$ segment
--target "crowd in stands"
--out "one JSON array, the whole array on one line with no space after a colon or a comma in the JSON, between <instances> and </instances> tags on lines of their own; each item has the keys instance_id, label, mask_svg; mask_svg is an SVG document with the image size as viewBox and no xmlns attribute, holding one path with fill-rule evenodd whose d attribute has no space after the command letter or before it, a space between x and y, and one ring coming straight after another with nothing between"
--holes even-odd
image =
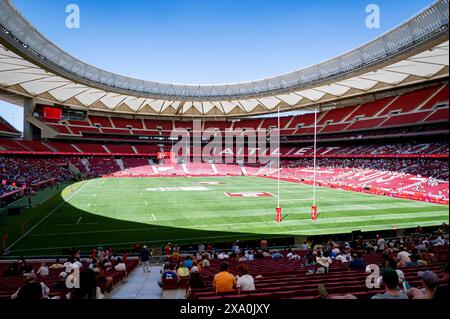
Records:
<instances>
[{"instance_id":1,"label":"crowd in stands","mask_svg":"<svg viewBox=\"0 0 450 319\"><path fill-rule=\"evenodd\" d=\"M127 277L128 272L134 269L137 264L137 260L128 260L128 253L118 254L111 249L104 249L100 247L93 250L89 258L81 259L79 251L75 251L64 263L58 259L52 263L39 263L27 262L23 257L16 262L8 264L0 264L2 272L2 282L3 286L0 290L0 298L10 298L28 301L42 299L103 299L105 293L110 293L118 283ZM15 292L10 294L10 290Z\"/></svg>"},{"instance_id":2,"label":"crowd in stands","mask_svg":"<svg viewBox=\"0 0 450 319\"><path fill-rule=\"evenodd\" d=\"M73 177L73 173L62 166L56 165L48 159L27 158L15 157L6 157L0 156L0 196L22 189L27 189L25 193L28 193L30 188L45 182L49 184L66 181Z\"/></svg>"},{"instance_id":3,"label":"crowd in stands","mask_svg":"<svg viewBox=\"0 0 450 319\"><path fill-rule=\"evenodd\" d=\"M278 271L287 278L278 278L283 282L289 278L295 278L295 274L304 279L306 288L310 281L316 288L308 291L309 295L303 295L298 291L299 295L308 298L357 299L361 297L369 297L373 299L428 299L448 297L448 224L443 224L436 234L424 234L419 226L413 236L385 239L379 235L370 240L359 236L353 241L308 241L301 245L283 249L270 249L265 238L257 248L239 247L239 241L235 241L229 249L218 250L211 246L200 245L196 251L189 254L180 254L178 247L168 244L165 249L166 261L162 270L159 284L163 289L186 288L186 297L194 299L240 298L240 296L247 298L262 296L273 298L279 295L268 296L266 292L274 290L281 296L295 296L295 292L283 294L280 287L266 287L265 282L272 282ZM374 278L374 284L380 288L371 292L364 289L368 265L376 265L380 270L380 278ZM340 274L351 282L354 276L360 279L359 290L346 289L345 282L340 282L342 289L335 289L331 278ZM302 280L296 288L300 289ZM282 273L281 268L289 271ZM334 293L327 291L328 286Z\"/></svg>"}]
</instances>

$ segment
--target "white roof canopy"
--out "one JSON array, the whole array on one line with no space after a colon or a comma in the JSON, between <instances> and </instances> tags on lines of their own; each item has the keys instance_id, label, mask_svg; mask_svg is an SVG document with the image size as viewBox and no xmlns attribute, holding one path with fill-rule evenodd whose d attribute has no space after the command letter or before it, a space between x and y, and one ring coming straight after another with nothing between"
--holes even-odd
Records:
<instances>
[{"instance_id":1,"label":"white roof canopy","mask_svg":"<svg viewBox=\"0 0 450 319\"><path fill-rule=\"evenodd\" d=\"M219 85L183 85L144 81L113 74L88 65L70 56L55 46L38 32L14 9L8 0L0 0L0 88L5 91L47 102L91 110L147 115L186 116L239 116L274 112L278 107L285 111L338 100L440 78L448 77L449 56L448 51L448 0L439 1L399 27L361 47L333 59L311 67L275 77L251 82ZM384 48L383 54L379 53L376 48Z\"/></svg>"}]
</instances>

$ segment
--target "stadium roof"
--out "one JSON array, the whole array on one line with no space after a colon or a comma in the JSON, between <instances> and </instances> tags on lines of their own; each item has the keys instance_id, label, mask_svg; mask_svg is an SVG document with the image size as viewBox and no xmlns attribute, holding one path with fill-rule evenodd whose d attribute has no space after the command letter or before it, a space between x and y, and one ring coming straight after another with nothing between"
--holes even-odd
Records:
<instances>
[{"instance_id":1,"label":"stadium roof","mask_svg":"<svg viewBox=\"0 0 450 319\"><path fill-rule=\"evenodd\" d=\"M448 47L449 0L440 0L401 25L364 45L330 60L290 73L256 81L228 84L206 85L190 85L144 81L115 74L102 70L76 59L53 44L35 29L13 6L9 0L0 0L0 98L18 102L21 97L31 97L44 102L64 105L82 109L133 114L175 116L238 116L271 113L279 109L286 111L332 102L338 100L440 78L448 77L449 56Z\"/></svg>"}]
</instances>

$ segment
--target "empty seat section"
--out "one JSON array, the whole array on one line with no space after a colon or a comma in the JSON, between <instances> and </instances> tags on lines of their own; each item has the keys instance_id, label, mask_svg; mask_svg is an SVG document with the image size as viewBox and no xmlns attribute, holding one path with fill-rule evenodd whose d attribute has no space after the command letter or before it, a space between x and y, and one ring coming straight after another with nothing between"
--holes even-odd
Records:
<instances>
[{"instance_id":1,"label":"empty seat section","mask_svg":"<svg viewBox=\"0 0 450 319\"><path fill-rule=\"evenodd\" d=\"M293 132L293 135L303 135L314 134L314 127L310 127L312 126L308 127L303 127L299 128ZM321 132L319 131L323 128L319 126L317 128L317 132Z\"/></svg>"},{"instance_id":2,"label":"empty seat section","mask_svg":"<svg viewBox=\"0 0 450 319\"><path fill-rule=\"evenodd\" d=\"M441 122L448 121L449 119L449 108L444 108L446 109L441 109L434 111L427 119L426 117L425 123L437 122Z\"/></svg>"},{"instance_id":3,"label":"empty seat section","mask_svg":"<svg viewBox=\"0 0 450 319\"><path fill-rule=\"evenodd\" d=\"M83 152L90 153L107 153L107 151L101 146L103 145L95 144L81 143L77 143L76 146L78 148Z\"/></svg>"},{"instance_id":4,"label":"empty seat section","mask_svg":"<svg viewBox=\"0 0 450 319\"><path fill-rule=\"evenodd\" d=\"M136 119L118 118L112 117L111 119L114 124L115 127L118 128L127 128L127 126L131 126L132 128L139 129L143 129L143 123L141 119Z\"/></svg>"},{"instance_id":5,"label":"empty seat section","mask_svg":"<svg viewBox=\"0 0 450 319\"><path fill-rule=\"evenodd\" d=\"M137 135L137 136L141 135L142 136L160 136L160 132L157 130L132 130L133 135Z\"/></svg>"},{"instance_id":6,"label":"empty seat section","mask_svg":"<svg viewBox=\"0 0 450 319\"><path fill-rule=\"evenodd\" d=\"M303 124L303 126L309 126L314 124L314 120L315 118L314 113L308 113L310 114L306 114L295 116L294 118L289 125L288 129L289 128L298 128L299 125ZM321 115L320 113L316 115L319 121Z\"/></svg>"},{"instance_id":7,"label":"empty seat section","mask_svg":"<svg viewBox=\"0 0 450 319\"><path fill-rule=\"evenodd\" d=\"M441 103L448 103L449 101L449 85L447 84L433 97L426 103L420 108L423 109L429 109L433 107L435 105Z\"/></svg>"},{"instance_id":8,"label":"empty seat section","mask_svg":"<svg viewBox=\"0 0 450 319\"><path fill-rule=\"evenodd\" d=\"M158 152L160 152L160 148L156 145L135 145L135 149L137 150L139 154L155 154Z\"/></svg>"},{"instance_id":9,"label":"empty seat section","mask_svg":"<svg viewBox=\"0 0 450 319\"><path fill-rule=\"evenodd\" d=\"M100 131L98 128L94 127L88 127L74 126L70 126L70 130L75 134L79 135L83 133L100 133Z\"/></svg>"},{"instance_id":10,"label":"empty seat section","mask_svg":"<svg viewBox=\"0 0 450 319\"><path fill-rule=\"evenodd\" d=\"M102 127L112 127L112 125L109 117L97 116L89 116L89 119L90 121L93 125L98 124Z\"/></svg>"},{"instance_id":11,"label":"empty seat section","mask_svg":"<svg viewBox=\"0 0 450 319\"><path fill-rule=\"evenodd\" d=\"M52 152L52 150L48 148L43 144L39 141L21 141L17 143L19 143L32 151L39 152Z\"/></svg>"},{"instance_id":12,"label":"empty seat section","mask_svg":"<svg viewBox=\"0 0 450 319\"><path fill-rule=\"evenodd\" d=\"M384 110L378 115L381 116L386 115L390 112L396 110L400 110L404 113L409 112L414 110L427 100L439 87L434 85L433 87L425 88L417 90L403 94Z\"/></svg>"},{"instance_id":13,"label":"empty seat section","mask_svg":"<svg viewBox=\"0 0 450 319\"><path fill-rule=\"evenodd\" d=\"M260 125L262 121L261 119L248 119L244 120L241 120L237 122L235 122L233 128L251 128L256 130Z\"/></svg>"},{"instance_id":14,"label":"empty seat section","mask_svg":"<svg viewBox=\"0 0 450 319\"><path fill-rule=\"evenodd\" d=\"M175 129L189 129L193 130L194 124L194 122L192 121L175 121ZM201 124L200 127L201 129Z\"/></svg>"},{"instance_id":15,"label":"empty seat section","mask_svg":"<svg viewBox=\"0 0 450 319\"><path fill-rule=\"evenodd\" d=\"M171 131L173 128L173 124L172 120L149 120L145 119L144 121L145 125L146 128L150 130L156 130L160 129L168 131Z\"/></svg>"},{"instance_id":16,"label":"empty seat section","mask_svg":"<svg viewBox=\"0 0 450 319\"><path fill-rule=\"evenodd\" d=\"M276 117L274 118L272 118L264 119L262 124L261 127L267 129L271 127L278 127L278 118ZM286 117L280 117L280 127L281 129L285 128L288 123L290 122L291 118L292 117L288 117L284 116Z\"/></svg>"},{"instance_id":17,"label":"empty seat section","mask_svg":"<svg viewBox=\"0 0 450 319\"><path fill-rule=\"evenodd\" d=\"M90 122L85 121L79 121L69 120L71 121L67 121L69 125L84 126L89 126L87 127L92 126L88 123Z\"/></svg>"},{"instance_id":18,"label":"empty seat section","mask_svg":"<svg viewBox=\"0 0 450 319\"><path fill-rule=\"evenodd\" d=\"M347 121L351 121L357 117L358 116L363 116L366 118L372 117L377 113L381 111L384 108L391 102L393 101L395 97L387 97L389 98L385 98L366 103L359 106L347 119Z\"/></svg>"},{"instance_id":19,"label":"empty seat section","mask_svg":"<svg viewBox=\"0 0 450 319\"><path fill-rule=\"evenodd\" d=\"M388 120L381 125L381 127L389 127L401 125L414 124L421 122L430 114L429 110L424 112L412 113L408 114L404 114L391 116Z\"/></svg>"},{"instance_id":20,"label":"empty seat section","mask_svg":"<svg viewBox=\"0 0 450 319\"><path fill-rule=\"evenodd\" d=\"M220 130L221 131L226 131L224 130L230 128L232 123L228 121L205 121L204 125L204 129L216 128Z\"/></svg>"},{"instance_id":21,"label":"empty seat section","mask_svg":"<svg viewBox=\"0 0 450 319\"><path fill-rule=\"evenodd\" d=\"M133 149L130 145L126 145L110 144L105 144L106 148L112 153L116 153L131 154L135 154L134 150Z\"/></svg>"},{"instance_id":22,"label":"empty seat section","mask_svg":"<svg viewBox=\"0 0 450 319\"><path fill-rule=\"evenodd\" d=\"M6 150L17 151L31 151L19 143L17 143L13 140L0 140L0 148L2 148Z\"/></svg>"},{"instance_id":23,"label":"empty seat section","mask_svg":"<svg viewBox=\"0 0 450 319\"><path fill-rule=\"evenodd\" d=\"M0 118L0 132L14 133L18 133L18 131L13 127L5 120L1 117Z\"/></svg>"},{"instance_id":24,"label":"empty seat section","mask_svg":"<svg viewBox=\"0 0 450 319\"><path fill-rule=\"evenodd\" d=\"M78 152L71 144L62 142L54 142L50 141L45 143L47 144L54 149L59 152L77 153Z\"/></svg>"},{"instance_id":25,"label":"empty seat section","mask_svg":"<svg viewBox=\"0 0 450 319\"><path fill-rule=\"evenodd\" d=\"M106 134L119 135L130 135L130 130L126 129L120 129L108 128L104 128L103 127L102 132Z\"/></svg>"},{"instance_id":26,"label":"empty seat section","mask_svg":"<svg viewBox=\"0 0 450 319\"><path fill-rule=\"evenodd\" d=\"M385 122L385 118L377 118L373 119L365 119L359 120L353 123L348 127L347 126L347 131L356 130L361 130L375 128L379 126L384 120Z\"/></svg>"},{"instance_id":27,"label":"empty seat section","mask_svg":"<svg viewBox=\"0 0 450 319\"><path fill-rule=\"evenodd\" d=\"M49 127L53 129L57 132L61 134L72 135L74 134L68 129L68 127L64 125L48 124Z\"/></svg>"},{"instance_id":28,"label":"empty seat section","mask_svg":"<svg viewBox=\"0 0 450 319\"><path fill-rule=\"evenodd\" d=\"M318 122L319 125L326 123L328 121L333 121L333 123L337 123L342 121L347 117L348 117L351 112L355 109L355 106L352 106L348 107L330 110L323 116L322 116Z\"/></svg>"},{"instance_id":29,"label":"empty seat section","mask_svg":"<svg viewBox=\"0 0 450 319\"><path fill-rule=\"evenodd\" d=\"M344 132L346 129L350 124L348 123L342 123L338 124L331 124L324 127L320 132L321 133L339 132Z\"/></svg>"}]
</instances>

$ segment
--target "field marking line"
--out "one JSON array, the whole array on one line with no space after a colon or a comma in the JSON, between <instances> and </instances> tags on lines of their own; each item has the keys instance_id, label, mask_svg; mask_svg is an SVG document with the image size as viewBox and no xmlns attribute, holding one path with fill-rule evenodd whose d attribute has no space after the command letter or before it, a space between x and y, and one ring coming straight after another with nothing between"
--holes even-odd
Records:
<instances>
[{"instance_id":1,"label":"field marking line","mask_svg":"<svg viewBox=\"0 0 450 319\"><path fill-rule=\"evenodd\" d=\"M152 212L153 221L157 222L156 221L156 218L154 214Z\"/></svg>"},{"instance_id":2,"label":"field marking line","mask_svg":"<svg viewBox=\"0 0 450 319\"><path fill-rule=\"evenodd\" d=\"M87 209L88 208L90 208L91 204L92 203L88 203Z\"/></svg>"},{"instance_id":3,"label":"field marking line","mask_svg":"<svg viewBox=\"0 0 450 319\"><path fill-rule=\"evenodd\" d=\"M76 224L76 225L80 225L79 224L82 219L82 217L80 216Z\"/></svg>"},{"instance_id":4,"label":"field marking line","mask_svg":"<svg viewBox=\"0 0 450 319\"><path fill-rule=\"evenodd\" d=\"M55 212L70 201L71 199L87 185L88 185L90 181L88 181L83 185L76 191L74 193L72 192L70 196L56 207L52 210L45 216L35 224L26 232L17 239L10 245L5 249L8 251L21 240L25 237L44 221L48 218Z\"/></svg>"},{"instance_id":5,"label":"field marking line","mask_svg":"<svg viewBox=\"0 0 450 319\"><path fill-rule=\"evenodd\" d=\"M147 201L143 202L145 203L145 206L149 206L148 205Z\"/></svg>"},{"instance_id":6,"label":"field marking line","mask_svg":"<svg viewBox=\"0 0 450 319\"><path fill-rule=\"evenodd\" d=\"M54 226L59 227L74 226L74 224L57 224ZM88 225L98 225L98 223L82 223L81 225L83 226ZM32 234L31 236L33 236Z\"/></svg>"}]
</instances>

